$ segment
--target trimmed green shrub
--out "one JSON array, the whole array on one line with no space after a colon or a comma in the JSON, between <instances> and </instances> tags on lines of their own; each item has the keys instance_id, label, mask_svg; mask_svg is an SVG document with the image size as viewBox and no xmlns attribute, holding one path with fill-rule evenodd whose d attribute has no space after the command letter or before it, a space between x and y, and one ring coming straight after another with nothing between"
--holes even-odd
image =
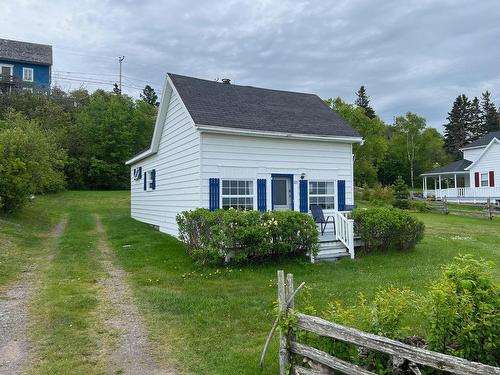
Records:
<instances>
[{"instance_id":1,"label":"trimmed green shrub","mask_svg":"<svg viewBox=\"0 0 500 375\"><path fill-rule=\"evenodd\" d=\"M494 267L493 263L475 259L470 255L456 257L454 263L444 267L442 278L431 288L428 322L429 326L428 342L430 349L476 361L498 366L500 362L500 288L494 282L491 271Z\"/></svg>"},{"instance_id":2,"label":"trimmed green shrub","mask_svg":"<svg viewBox=\"0 0 500 375\"><path fill-rule=\"evenodd\" d=\"M428 212L430 211L430 207L428 203L426 201L418 200L411 200L410 203L410 209L420 212Z\"/></svg>"},{"instance_id":3,"label":"trimmed green shrub","mask_svg":"<svg viewBox=\"0 0 500 375\"><path fill-rule=\"evenodd\" d=\"M364 244L365 250L371 251L376 250L387 249L406 250L413 249L418 242L422 240L425 228L424 223L413 217L408 213L402 210L396 208L376 207L372 207L367 209L358 209L353 211L353 217L356 229Z\"/></svg>"},{"instance_id":4,"label":"trimmed green shrub","mask_svg":"<svg viewBox=\"0 0 500 375\"><path fill-rule=\"evenodd\" d=\"M393 206L399 208L404 209L408 209L410 206L409 196L409 192L408 187L401 176L398 176L395 182L394 187L394 199Z\"/></svg>"},{"instance_id":5,"label":"trimmed green shrub","mask_svg":"<svg viewBox=\"0 0 500 375\"><path fill-rule=\"evenodd\" d=\"M187 251L195 260L205 264L218 264L229 258L237 262L283 255L291 256L296 255L304 255L309 252L317 253L318 233L317 227L310 215L294 211L266 212L235 210L234 209L210 211L206 209L198 209L191 211L185 211L176 216L179 229L179 238L185 243Z\"/></svg>"}]
</instances>

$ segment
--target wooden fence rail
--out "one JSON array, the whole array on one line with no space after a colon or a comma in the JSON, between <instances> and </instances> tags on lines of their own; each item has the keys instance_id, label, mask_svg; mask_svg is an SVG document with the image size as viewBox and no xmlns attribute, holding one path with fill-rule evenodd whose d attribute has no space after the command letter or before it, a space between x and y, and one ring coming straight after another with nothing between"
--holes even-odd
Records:
<instances>
[{"instance_id":1,"label":"wooden fence rail","mask_svg":"<svg viewBox=\"0 0 500 375\"><path fill-rule=\"evenodd\" d=\"M296 327L302 330L379 352L385 353L397 358L403 358L413 363L456 374L465 375L500 375L500 368L466 360L465 359L431 351L402 343L398 341L379 336L341 325L316 317L295 312L293 298L296 293L293 287L293 274L288 274L285 281L284 271L278 271L278 304L280 308L280 318L289 314L295 314L297 318ZM293 355L307 358L312 362L348 375L364 374L368 375L373 373L354 364L337 358L318 349L297 342L294 337L285 332L280 332L280 346L279 353L280 375L285 375L290 367L291 374L302 375L319 375L323 373L318 370L297 365L291 366L291 359ZM267 350L267 341L263 355Z\"/></svg>"}]
</instances>

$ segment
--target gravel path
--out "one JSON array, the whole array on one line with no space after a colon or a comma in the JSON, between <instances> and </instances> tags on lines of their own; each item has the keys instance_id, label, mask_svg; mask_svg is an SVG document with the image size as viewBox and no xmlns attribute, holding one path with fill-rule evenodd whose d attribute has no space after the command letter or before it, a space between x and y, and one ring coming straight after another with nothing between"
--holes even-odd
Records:
<instances>
[{"instance_id":1,"label":"gravel path","mask_svg":"<svg viewBox=\"0 0 500 375\"><path fill-rule=\"evenodd\" d=\"M37 280L42 271L38 264L32 264L22 275L20 279L0 297L0 375L13 375L22 373L28 366L31 348L28 340L27 327L27 309L37 287ZM64 220L55 226L50 236L50 247L55 249L58 240L64 232L65 224ZM49 263L54 251L51 251L46 262L40 264Z\"/></svg>"},{"instance_id":2,"label":"gravel path","mask_svg":"<svg viewBox=\"0 0 500 375\"><path fill-rule=\"evenodd\" d=\"M96 226L99 236L98 248L102 256L102 265L108 276L101 283L108 303L116 309L116 314L107 318L106 322L119 333L118 344L106 358L108 373L113 374L122 374L173 375L178 373L174 368L169 369L161 368L153 359L150 353L150 347L144 322L132 298L132 293L127 283L125 271L114 264L111 248L106 237L106 234L99 217L96 218Z\"/></svg>"}]
</instances>

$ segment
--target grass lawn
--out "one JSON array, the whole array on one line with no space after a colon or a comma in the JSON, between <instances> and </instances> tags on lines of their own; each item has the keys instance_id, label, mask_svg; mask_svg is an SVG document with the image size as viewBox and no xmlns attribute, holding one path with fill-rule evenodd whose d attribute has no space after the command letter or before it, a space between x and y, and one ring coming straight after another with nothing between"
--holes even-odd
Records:
<instances>
[{"instance_id":1,"label":"grass lawn","mask_svg":"<svg viewBox=\"0 0 500 375\"><path fill-rule=\"evenodd\" d=\"M40 299L54 301L54 306L41 305L41 310L48 318L37 323L36 337L43 338L46 362L42 364L44 372L70 365L89 373L99 373L101 366L98 360L83 361L81 357L98 350L94 334L99 328L93 316L97 303L93 280L99 277L100 271L92 259L92 243L94 234L87 224L88 216L97 213L101 216L119 264L129 273L129 280L137 303L146 320L157 358L166 362L173 360L185 373L204 374L277 374L277 344L276 339L268 355L265 368L261 373L257 367L262 345L274 319L273 302L276 298L276 270L281 269L293 273L297 284L304 280L309 287L312 302L320 312L328 302L336 299L349 303L362 291L369 300L378 289L391 286L408 288L423 293L440 274L440 267L460 253L472 253L500 264L500 219L493 220L428 213L415 215L426 223L426 236L414 251L404 253L392 252L364 255L353 261L346 259L339 262L312 265L306 261L290 260L278 263L226 268L205 268L194 265L178 241L130 218L128 192L67 192L51 196L41 197L26 212L49 212L54 216L69 215L68 227L51 269L46 276L45 288ZM60 363L64 360L52 352L60 349L65 343L72 353L67 364ZM67 318L80 324L79 336L63 325ZM421 322L415 316L414 325L415 333L421 332ZM56 291L61 281L73 283L63 286L60 293ZM19 246L24 246L23 235L18 235ZM500 281L500 272L497 266L495 276ZM27 219L24 213L17 220Z\"/></svg>"}]
</instances>

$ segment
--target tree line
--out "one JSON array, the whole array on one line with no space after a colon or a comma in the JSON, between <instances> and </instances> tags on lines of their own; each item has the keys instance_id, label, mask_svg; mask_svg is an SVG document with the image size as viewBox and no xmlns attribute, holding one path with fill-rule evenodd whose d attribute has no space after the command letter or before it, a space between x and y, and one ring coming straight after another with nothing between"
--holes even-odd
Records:
<instances>
[{"instance_id":1,"label":"tree line","mask_svg":"<svg viewBox=\"0 0 500 375\"><path fill-rule=\"evenodd\" d=\"M130 184L129 169L124 162L149 146L159 103L157 95L150 86L146 86L138 100L122 94L117 86L110 92L99 90L91 93L83 89L66 92L58 88L52 89L50 93L32 93L24 91L0 95L0 210L11 211L23 204L30 195L64 189L128 189ZM424 118L411 112L396 117L392 124L386 124L375 113L365 87L361 85L354 104L347 103L340 98L324 100L327 104L356 129L364 139L363 145L353 145L355 182L358 186L393 185L400 175L406 183L412 187L421 186L420 174L461 157L459 148L489 132L500 129L499 113L486 90L481 97L470 100L464 95L458 96L448 116L444 137L434 128L428 127Z\"/></svg>"},{"instance_id":2,"label":"tree line","mask_svg":"<svg viewBox=\"0 0 500 375\"><path fill-rule=\"evenodd\" d=\"M357 98L353 104L346 103L340 98L325 100L327 104L358 131L364 140L363 145L353 145L354 161L354 177L357 185L374 187L376 184L393 185L400 175L407 184L413 187L419 186L421 180L419 175L440 165L446 164L450 159L445 151L443 136L434 128L428 127L424 118L410 112L396 117L393 124L386 124L376 115L375 110L371 107L369 97L363 85L357 92Z\"/></svg>"},{"instance_id":3,"label":"tree line","mask_svg":"<svg viewBox=\"0 0 500 375\"><path fill-rule=\"evenodd\" d=\"M459 95L454 101L452 109L448 114L447 121L445 125L445 148L447 152L455 161L462 157L460 150L467 144L478 139L488 133L500 130L500 108L497 110L491 99L491 95L489 91L485 91L481 96L481 100L476 96L471 100L464 94Z\"/></svg>"},{"instance_id":4,"label":"tree line","mask_svg":"<svg viewBox=\"0 0 500 375\"><path fill-rule=\"evenodd\" d=\"M149 146L157 112L157 95L151 87L147 86L141 95L141 100L136 100L119 92L108 92L101 89L91 93L83 89L67 92L55 87L50 93L20 91L0 95L0 210L13 211L24 204L31 195L65 189L128 189L130 184L129 169L123 162Z\"/></svg>"}]
</instances>

